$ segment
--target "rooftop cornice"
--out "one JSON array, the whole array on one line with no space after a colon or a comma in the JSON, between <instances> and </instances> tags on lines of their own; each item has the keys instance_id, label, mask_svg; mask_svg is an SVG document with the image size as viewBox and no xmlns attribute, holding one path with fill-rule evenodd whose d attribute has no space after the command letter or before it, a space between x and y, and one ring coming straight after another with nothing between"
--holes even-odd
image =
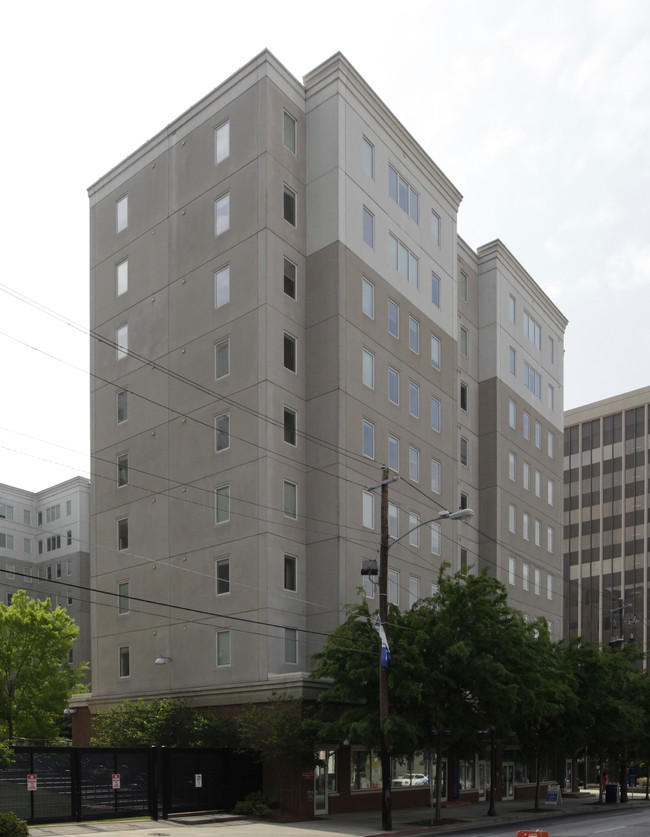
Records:
<instances>
[{"instance_id":1,"label":"rooftop cornice","mask_svg":"<svg viewBox=\"0 0 650 837\"><path fill-rule=\"evenodd\" d=\"M564 414L565 422L565 427L598 417L608 415L650 403L650 385L620 394L612 396L567 410Z\"/></svg>"}]
</instances>

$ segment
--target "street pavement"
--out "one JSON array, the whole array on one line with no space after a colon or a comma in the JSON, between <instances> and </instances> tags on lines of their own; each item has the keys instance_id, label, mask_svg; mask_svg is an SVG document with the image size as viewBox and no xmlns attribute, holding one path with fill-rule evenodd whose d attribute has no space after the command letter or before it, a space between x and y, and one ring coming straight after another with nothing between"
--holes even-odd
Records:
<instances>
[{"instance_id":1,"label":"street pavement","mask_svg":"<svg viewBox=\"0 0 650 837\"><path fill-rule=\"evenodd\" d=\"M381 811L324 816L302 822L270 822L223 815L206 814L179 816L165 820L137 819L58 824L31 826L30 837L100 837L105 834L109 837L285 837L327 837L335 835L349 835L353 837L371 837L381 834ZM548 831L552 837L552 820L561 816L587 814L602 815L620 804L599 804L597 791L587 791L577 795L563 796L560 806L546 806L542 801L542 811L534 812L532 801L510 801L495 802L496 816L487 816L488 802L466 805L452 803L442 810L443 824L430 826L431 812L429 808L392 809L393 835L399 836L454 833L468 830L474 832L482 826L513 823L513 837L518 830L537 829ZM650 802L646 802L644 792L629 796L625 806L645 806L650 812Z\"/></svg>"}]
</instances>

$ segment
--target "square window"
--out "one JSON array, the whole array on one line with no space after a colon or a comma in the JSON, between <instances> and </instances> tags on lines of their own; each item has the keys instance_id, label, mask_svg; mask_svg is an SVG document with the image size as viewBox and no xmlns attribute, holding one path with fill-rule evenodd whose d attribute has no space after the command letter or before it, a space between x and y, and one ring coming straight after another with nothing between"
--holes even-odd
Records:
<instances>
[{"instance_id":1,"label":"square window","mask_svg":"<svg viewBox=\"0 0 650 837\"><path fill-rule=\"evenodd\" d=\"M120 487L127 485L129 481L129 460L128 453L117 455L117 485Z\"/></svg>"},{"instance_id":2,"label":"square window","mask_svg":"<svg viewBox=\"0 0 650 837\"><path fill-rule=\"evenodd\" d=\"M366 349L362 349L362 380L364 385L371 389L374 389L374 355Z\"/></svg>"},{"instance_id":3,"label":"square window","mask_svg":"<svg viewBox=\"0 0 650 837\"><path fill-rule=\"evenodd\" d=\"M124 294L128 289L128 259L125 259L116 266L116 292L117 296Z\"/></svg>"},{"instance_id":4,"label":"square window","mask_svg":"<svg viewBox=\"0 0 650 837\"><path fill-rule=\"evenodd\" d=\"M130 676L130 646L124 646L119 648L119 652L118 656L119 662L119 678L126 678Z\"/></svg>"},{"instance_id":5,"label":"square window","mask_svg":"<svg viewBox=\"0 0 650 837\"><path fill-rule=\"evenodd\" d=\"M436 493L440 493L441 489L441 464L437 460L431 459L431 487L432 491Z\"/></svg>"},{"instance_id":6,"label":"square window","mask_svg":"<svg viewBox=\"0 0 650 837\"><path fill-rule=\"evenodd\" d=\"M462 466L468 466L469 454L469 443L467 438L460 436L460 461Z\"/></svg>"},{"instance_id":7,"label":"square window","mask_svg":"<svg viewBox=\"0 0 650 837\"><path fill-rule=\"evenodd\" d=\"M467 384L461 381L460 386L460 407L464 412L468 412L469 388Z\"/></svg>"},{"instance_id":8,"label":"square window","mask_svg":"<svg viewBox=\"0 0 650 837\"><path fill-rule=\"evenodd\" d=\"M297 590L297 560L295 556L284 554L284 589L289 591L296 592Z\"/></svg>"},{"instance_id":9,"label":"square window","mask_svg":"<svg viewBox=\"0 0 650 837\"><path fill-rule=\"evenodd\" d=\"M436 246L440 246L440 216L432 211L432 236L433 242Z\"/></svg>"},{"instance_id":10,"label":"square window","mask_svg":"<svg viewBox=\"0 0 650 837\"><path fill-rule=\"evenodd\" d=\"M284 257L283 280L283 286L284 294L293 299L296 299L296 274L297 268L295 264Z\"/></svg>"},{"instance_id":11,"label":"square window","mask_svg":"<svg viewBox=\"0 0 650 837\"><path fill-rule=\"evenodd\" d=\"M432 429L439 432L441 425L441 405L439 400L432 396L431 401L431 425Z\"/></svg>"},{"instance_id":12,"label":"square window","mask_svg":"<svg viewBox=\"0 0 650 837\"><path fill-rule=\"evenodd\" d=\"M409 347L414 353L419 354L419 322L412 317L409 317Z\"/></svg>"},{"instance_id":13,"label":"square window","mask_svg":"<svg viewBox=\"0 0 650 837\"><path fill-rule=\"evenodd\" d=\"M366 420L363 420L363 428L362 437L363 453L365 457L374 458L374 425L370 422Z\"/></svg>"},{"instance_id":14,"label":"square window","mask_svg":"<svg viewBox=\"0 0 650 837\"><path fill-rule=\"evenodd\" d=\"M116 395L116 401L117 423L119 424L125 422L128 418L128 392L125 390L121 390Z\"/></svg>"},{"instance_id":15,"label":"square window","mask_svg":"<svg viewBox=\"0 0 650 837\"><path fill-rule=\"evenodd\" d=\"M283 507L284 515L292 519L297 519L297 484L284 480L283 497Z\"/></svg>"},{"instance_id":16,"label":"square window","mask_svg":"<svg viewBox=\"0 0 650 837\"><path fill-rule=\"evenodd\" d=\"M374 179L374 145L365 137L362 138L362 166L364 171L369 177Z\"/></svg>"},{"instance_id":17,"label":"square window","mask_svg":"<svg viewBox=\"0 0 650 837\"><path fill-rule=\"evenodd\" d=\"M128 195L118 200L116 204L116 229L118 233L128 227Z\"/></svg>"},{"instance_id":18,"label":"square window","mask_svg":"<svg viewBox=\"0 0 650 837\"><path fill-rule=\"evenodd\" d=\"M468 356L468 330L461 326L460 329L460 351L463 356Z\"/></svg>"},{"instance_id":19,"label":"square window","mask_svg":"<svg viewBox=\"0 0 650 837\"><path fill-rule=\"evenodd\" d=\"M215 349L215 379L220 379L230 374L230 367L229 363L230 355L229 349L230 345L230 340L228 338L216 344Z\"/></svg>"},{"instance_id":20,"label":"square window","mask_svg":"<svg viewBox=\"0 0 650 837\"><path fill-rule=\"evenodd\" d=\"M295 411L287 407L284 407L283 416L284 440L287 443L294 446L297 444L297 415Z\"/></svg>"},{"instance_id":21,"label":"square window","mask_svg":"<svg viewBox=\"0 0 650 837\"><path fill-rule=\"evenodd\" d=\"M297 202L297 196L295 192L286 185L284 185L283 194L283 216L286 221L295 227L297 222L296 220L297 216L296 208Z\"/></svg>"},{"instance_id":22,"label":"square window","mask_svg":"<svg viewBox=\"0 0 650 837\"><path fill-rule=\"evenodd\" d=\"M296 361L296 339L285 332L283 339L283 365L288 370L295 373L297 368Z\"/></svg>"},{"instance_id":23,"label":"square window","mask_svg":"<svg viewBox=\"0 0 650 837\"><path fill-rule=\"evenodd\" d=\"M227 522L230 520L230 485L224 485L215 489L215 523L219 524Z\"/></svg>"},{"instance_id":24,"label":"square window","mask_svg":"<svg viewBox=\"0 0 650 837\"><path fill-rule=\"evenodd\" d=\"M129 523L128 518L124 518L117 521L117 541L118 551L123 551L128 549L129 543Z\"/></svg>"},{"instance_id":25,"label":"square window","mask_svg":"<svg viewBox=\"0 0 650 837\"><path fill-rule=\"evenodd\" d=\"M389 434L388 441L388 458L389 468L395 472L399 472L399 439Z\"/></svg>"},{"instance_id":26,"label":"square window","mask_svg":"<svg viewBox=\"0 0 650 837\"><path fill-rule=\"evenodd\" d=\"M297 663L297 633L295 629L289 628L284 628L284 659L285 663L293 664Z\"/></svg>"},{"instance_id":27,"label":"square window","mask_svg":"<svg viewBox=\"0 0 650 837\"><path fill-rule=\"evenodd\" d=\"M432 273L432 303L438 308L440 308L440 279L436 275Z\"/></svg>"},{"instance_id":28,"label":"square window","mask_svg":"<svg viewBox=\"0 0 650 837\"><path fill-rule=\"evenodd\" d=\"M215 272L214 276L215 282L215 307L218 308L227 304L230 300L230 267L227 266Z\"/></svg>"},{"instance_id":29,"label":"square window","mask_svg":"<svg viewBox=\"0 0 650 837\"><path fill-rule=\"evenodd\" d=\"M227 121L215 129L215 164L219 163L223 160L229 157L230 152L229 145L229 121Z\"/></svg>"},{"instance_id":30,"label":"square window","mask_svg":"<svg viewBox=\"0 0 650 837\"><path fill-rule=\"evenodd\" d=\"M362 310L365 315L374 320L374 285L369 280L362 276Z\"/></svg>"},{"instance_id":31,"label":"square window","mask_svg":"<svg viewBox=\"0 0 650 837\"><path fill-rule=\"evenodd\" d=\"M231 664L231 633L228 629L224 631L218 631L216 634L216 659L217 667L230 666Z\"/></svg>"},{"instance_id":32,"label":"square window","mask_svg":"<svg viewBox=\"0 0 650 837\"><path fill-rule=\"evenodd\" d=\"M441 344L439 338L431 334L431 364L435 369L440 370L441 360L440 361L441 353Z\"/></svg>"},{"instance_id":33,"label":"square window","mask_svg":"<svg viewBox=\"0 0 650 837\"><path fill-rule=\"evenodd\" d=\"M118 584L118 614L122 615L130 612L129 595L129 582L122 582Z\"/></svg>"},{"instance_id":34,"label":"square window","mask_svg":"<svg viewBox=\"0 0 650 837\"><path fill-rule=\"evenodd\" d=\"M362 496L362 523L365 528L374 529L374 496L371 492L363 491Z\"/></svg>"},{"instance_id":35,"label":"square window","mask_svg":"<svg viewBox=\"0 0 650 837\"><path fill-rule=\"evenodd\" d=\"M388 367L388 397L391 402L395 404L399 404L399 373L391 367Z\"/></svg>"},{"instance_id":36,"label":"square window","mask_svg":"<svg viewBox=\"0 0 650 837\"><path fill-rule=\"evenodd\" d=\"M374 247L374 215L365 207L363 207L363 241L371 247Z\"/></svg>"},{"instance_id":37,"label":"square window","mask_svg":"<svg viewBox=\"0 0 650 837\"><path fill-rule=\"evenodd\" d=\"M116 329L116 337L115 341L116 345L116 354L117 360L125 359L128 355L128 324L123 324Z\"/></svg>"},{"instance_id":38,"label":"square window","mask_svg":"<svg viewBox=\"0 0 650 837\"><path fill-rule=\"evenodd\" d=\"M215 564L216 595L230 594L230 558L224 558L222 559L218 559Z\"/></svg>"},{"instance_id":39,"label":"square window","mask_svg":"<svg viewBox=\"0 0 650 837\"><path fill-rule=\"evenodd\" d=\"M230 229L230 197L229 192L215 200L215 235L218 236Z\"/></svg>"},{"instance_id":40,"label":"square window","mask_svg":"<svg viewBox=\"0 0 650 837\"><path fill-rule=\"evenodd\" d=\"M284 110L283 121L283 141L286 148L296 155L297 143L297 120Z\"/></svg>"},{"instance_id":41,"label":"square window","mask_svg":"<svg viewBox=\"0 0 650 837\"><path fill-rule=\"evenodd\" d=\"M230 446L230 413L225 413L215 417L215 451L218 452L228 449Z\"/></svg>"},{"instance_id":42,"label":"square window","mask_svg":"<svg viewBox=\"0 0 650 837\"><path fill-rule=\"evenodd\" d=\"M399 307L396 303L389 299L388 302L388 330L391 335L397 338L399 337Z\"/></svg>"},{"instance_id":43,"label":"square window","mask_svg":"<svg viewBox=\"0 0 650 837\"><path fill-rule=\"evenodd\" d=\"M420 455L419 450L411 446L409 448L409 478L414 482L419 482L420 462Z\"/></svg>"},{"instance_id":44,"label":"square window","mask_svg":"<svg viewBox=\"0 0 650 837\"><path fill-rule=\"evenodd\" d=\"M409 410L410 414L414 417L419 418L419 388L414 382L409 382Z\"/></svg>"}]
</instances>

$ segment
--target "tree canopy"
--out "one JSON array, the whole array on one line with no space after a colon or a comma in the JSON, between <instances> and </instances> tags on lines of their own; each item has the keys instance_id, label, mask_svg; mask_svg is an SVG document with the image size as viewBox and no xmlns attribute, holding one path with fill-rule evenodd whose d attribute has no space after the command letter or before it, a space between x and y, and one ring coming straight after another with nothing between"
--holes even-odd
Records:
<instances>
[{"instance_id":1,"label":"tree canopy","mask_svg":"<svg viewBox=\"0 0 650 837\"><path fill-rule=\"evenodd\" d=\"M68 662L70 650L78 633L78 627L62 607L52 609L49 599L42 601L29 598L22 589L13 594L10 606L0 603L0 726L4 737L49 738L57 735L65 707L73 691L82 689L80 683L86 664L73 666Z\"/></svg>"}]
</instances>

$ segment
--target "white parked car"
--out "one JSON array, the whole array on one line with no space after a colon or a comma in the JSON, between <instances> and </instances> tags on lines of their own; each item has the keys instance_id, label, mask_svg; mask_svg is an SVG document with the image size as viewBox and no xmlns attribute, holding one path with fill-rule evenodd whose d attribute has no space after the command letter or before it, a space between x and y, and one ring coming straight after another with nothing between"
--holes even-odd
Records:
<instances>
[{"instance_id":1,"label":"white parked car","mask_svg":"<svg viewBox=\"0 0 650 837\"><path fill-rule=\"evenodd\" d=\"M419 786L428 784L428 776L420 773L413 773L409 774L405 774L393 780L391 784L395 787L408 787Z\"/></svg>"}]
</instances>

